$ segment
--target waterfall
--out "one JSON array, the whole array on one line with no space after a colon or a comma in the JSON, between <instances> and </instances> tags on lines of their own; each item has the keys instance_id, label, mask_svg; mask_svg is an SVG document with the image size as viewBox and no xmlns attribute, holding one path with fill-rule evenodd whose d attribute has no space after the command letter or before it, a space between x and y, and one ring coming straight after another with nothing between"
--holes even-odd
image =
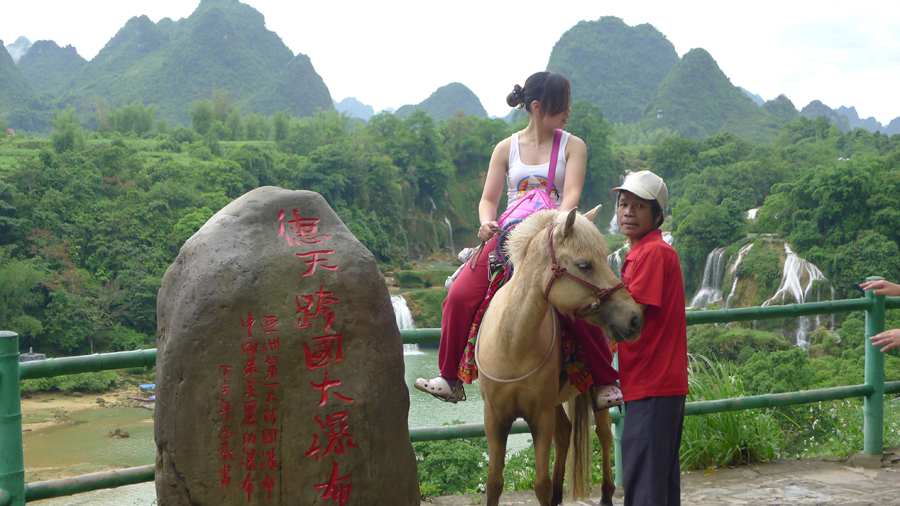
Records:
<instances>
[{"instance_id":1,"label":"waterfall","mask_svg":"<svg viewBox=\"0 0 900 506\"><path fill-rule=\"evenodd\" d=\"M616 275L621 279L621 271L625 257L630 247L627 241L622 247L607 256L607 263Z\"/></svg>"},{"instance_id":2,"label":"waterfall","mask_svg":"<svg viewBox=\"0 0 900 506\"><path fill-rule=\"evenodd\" d=\"M431 205L432 209L430 210L429 219L433 219L433 214L436 209L437 209L435 204L431 196L428 196L427 199L428 201Z\"/></svg>"},{"instance_id":3,"label":"waterfall","mask_svg":"<svg viewBox=\"0 0 900 506\"><path fill-rule=\"evenodd\" d=\"M447 227L447 240L448 248L451 254L451 256L455 256L455 249L453 241L453 236L451 224L446 216L444 217L444 221Z\"/></svg>"},{"instance_id":4,"label":"waterfall","mask_svg":"<svg viewBox=\"0 0 900 506\"><path fill-rule=\"evenodd\" d=\"M610 234L622 234L621 230L618 225L617 218L617 212L614 212L611 220L609 225L608 232ZM630 171L625 174L620 176L619 187L623 184L627 175L631 174ZM616 206L614 203L614 211Z\"/></svg>"},{"instance_id":5,"label":"waterfall","mask_svg":"<svg viewBox=\"0 0 900 506\"><path fill-rule=\"evenodd\" d=\"M736 290L738 281L738 269L744 256L752 249L754 243L750 243L740 248L736 261L728 271L728 276L732 277L732 286L725 304L725 308L731 308Z\"/></svg>"},{"instance_id":6,"label":"waterfall","mask_svg":"<svg viewBox=\"0 0 900 506\"><path fill-rule=\"evenodd\" d=\"M706 258L703 277L701 286L697 293L691 301L689 307L696 308L705 309L708 304L722 300L722 287L726 264L725 253L725 247L717 248L710 252Z\"/></svg>"},{"instance_id":7,"label":"waterfall","mask_svg":"<svg viewBox=\"0 0 900 506\"><path fill-rule=\"evenodd\" d=\"M617 213L614 213L610 222L608 230L608 234L622 234L621 230L618 225L617 218Z\"/></svg>"},{"instance_id":8,"label":"waterfall","mask_svg":"<svg viewBox=\"0 0 900 506\"><path fill-rule=\"evenodd\" d=\"M786 255L781 282L774 296L762 304L762 306L776 305L788 303L804 303L811 299L814 282L820 280L827 280L816 266L802 259L790 249L789 245L785 242L784 247ZM797 345L807 349L811 343L808 340L808 335L812 329L812 323L819 320L809 316L797 317L798 324L795 334L795 341ZM815 299L820 300L818 292Z\"/></svg>"},{"instance_id":9,"label":"waterfall","mask_svg":"<svg viewBox=\"0 0 900 506\"><path fill-rule=\"evenodd\" d=\"M391 296L391 300L397 324L399 330L411 329L415 329L414 321L406 301L404 297L397 295L395 296ZM404 355L413 354L421 354L416 344L404 344L403 347L404 351Z\"/></svg>"},{"instance_id":10,"label":"waterfall","mask_svg":"<svg viewBox=\"0 0 900 506\"><path fill-rule=\"evenodd\" d=\"M759 207L748 210L746 213L745 219L749 220L753 220L757 219L758 211L762 208Z\"/></svg>"},{"instance_id":11,"label":"waterfall","mask_svg":"<svg viewBox=\"0 0 900 506\"><path fill-rule=\"evenodd\" d=\"M674 246L675 238L671 232L667 231L663 231L661 234L664 241L671 246Z\"/></svg>"}]
</instances>

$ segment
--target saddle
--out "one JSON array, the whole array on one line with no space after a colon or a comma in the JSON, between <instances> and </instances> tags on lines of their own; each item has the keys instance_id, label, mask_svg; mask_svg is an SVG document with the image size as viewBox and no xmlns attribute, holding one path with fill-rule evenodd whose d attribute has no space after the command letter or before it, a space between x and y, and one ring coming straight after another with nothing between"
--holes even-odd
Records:
<instances>
[{"instance_id":1,"label":"saddle","mask_svg":"<svg viewBox=\"0 0 900 506\"><path fill-rule=\"evenodd\" d=\"M484 299L476 312L469 334L463 356L458 367L458 379L470 385L478 377L477 366L475 362L475 346L478 332L486 310L497 291L511 278L514 269L505 252L505 244L512 227L499 234L496 249L489 253L489 268L491 279L489 287ZM586 365L586 361L583 348L575 339L569 323L570 317L553 308L557 313L560 329L564 358L564 364L563 371L570 383L583 393L587 392L593 382L590 372Z\"/></svg>"}]
</instances>

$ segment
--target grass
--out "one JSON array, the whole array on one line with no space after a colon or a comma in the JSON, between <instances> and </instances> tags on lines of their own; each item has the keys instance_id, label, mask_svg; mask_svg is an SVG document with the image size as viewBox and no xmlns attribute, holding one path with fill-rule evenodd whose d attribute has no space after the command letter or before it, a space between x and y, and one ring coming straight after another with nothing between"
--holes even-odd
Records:
<instances>
[{"instance_id":1,"label":"grass","mask_svg":"<svg viewBox=\"0 0 900 506\"><path fill-rule=\"evenodd\" d=\"M714 413L685 417L680 456L682 468L688 470L730 466L768 460L776 457L782 437L782 433L773 411L760 409ZM699 355L689 355L689 377L690 391L688 402L744 397L745 390L740 379L731 374L728 366Z\"/></svg>"}]
</instances>

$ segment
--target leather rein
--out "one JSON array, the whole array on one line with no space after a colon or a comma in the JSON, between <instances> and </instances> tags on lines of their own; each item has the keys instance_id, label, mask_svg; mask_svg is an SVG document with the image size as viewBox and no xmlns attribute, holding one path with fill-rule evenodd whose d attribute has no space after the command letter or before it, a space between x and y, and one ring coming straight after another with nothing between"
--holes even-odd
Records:
<instances>
[{"instance_id":1,"label":"leather rein","mask_svg":"<svg viewBox=\"0 0 900 506\"><path fill-rule=\"evenodd\" d=\"M548 299L549 292L554 281L561 276L565 276L587 287L598 297L597 301L587 304L574 312L575 317L580 317L608 301L612 294L619 289L625 287L624 283L620 282L616 285L610 288L600 288L588 282L573 275L565 268L560 265L555 253L553 245L553 230L555 226L555 222L551 222L548 232L547 240L550 252L552 274L550 279L547 284L543 294L544 298Z\"/></svg>"}]
</instances>

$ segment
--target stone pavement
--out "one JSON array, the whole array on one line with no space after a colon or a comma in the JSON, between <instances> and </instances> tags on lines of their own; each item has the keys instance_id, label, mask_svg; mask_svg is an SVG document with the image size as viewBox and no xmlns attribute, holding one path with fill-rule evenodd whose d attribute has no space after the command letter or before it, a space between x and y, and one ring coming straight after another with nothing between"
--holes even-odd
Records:
<instances>
[{"instance_id":1,"label":"stone pavement","mask_svg":"<svg viewBox=\"0 0 900 506\"><path fill-rule=\"evenodd\" d=\"M881 458L858 454L842 460L817 458L807 459L786 459L730 469L682 473L682 505L719 506L831 505L860 506L879 505L900 506L900 447L887 448ZM423 502L421 506L471 506L483 504L484 495L468 495L437 497L431 502ZM500 505L538 506L531 490L502 495ZM581 502L565 501L566 506L592 506L599 503L599 488L596 496ZM614 497L614 503L619 506L624 503L621 488Z\"/></svg>"}]
</instances>

